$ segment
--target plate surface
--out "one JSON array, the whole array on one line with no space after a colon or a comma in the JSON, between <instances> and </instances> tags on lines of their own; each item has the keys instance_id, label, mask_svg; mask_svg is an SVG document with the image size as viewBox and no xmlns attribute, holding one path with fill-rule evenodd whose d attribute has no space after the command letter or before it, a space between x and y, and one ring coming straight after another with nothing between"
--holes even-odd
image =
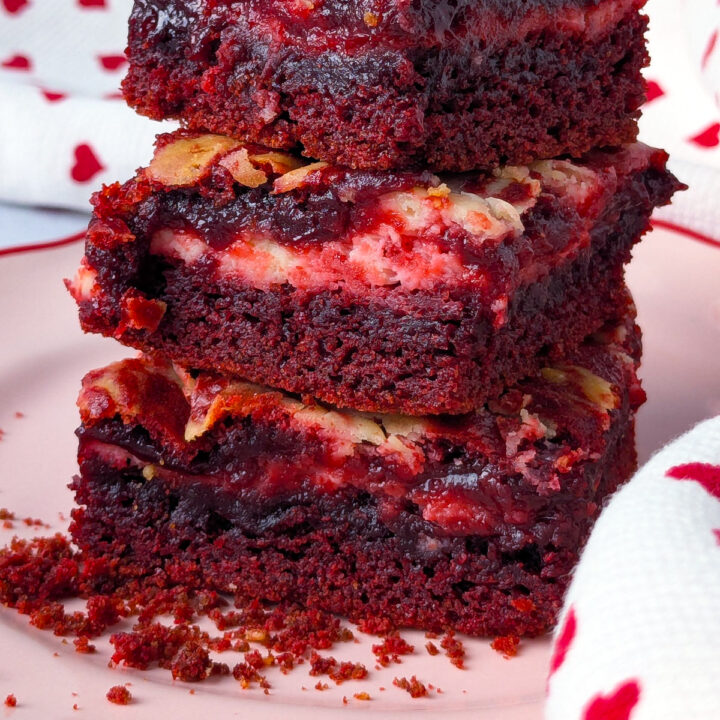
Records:
<instances>
[{"instance_id":1,"label":"plate surface","mask_svg":"<svg viewBox=\"0 0 720 720\"><path fill-rule=\"evenodd\" d=\"M340 712L365 713L375 718L402 718L419 711L424 718L472 718L476 720L540 720L550 642L546 639L522 643L519 656L509 661L490 649L487 641L466 640L467 670L457 670L442 654L431 658L425 651L423 633L402 633L416 648L415 653L387 670L375 671L370 637L360 636L361 643L338 646L331 651L337 658L364 662L370 670L370 678L317 692L305 665L286 676L272 672L267 675L274 688L268 697L256 690L243 691L232 680L210 681L195 687L172 681L164 671L137 672L107 668L111 645L104 639L97 640L98 654L79 655L59 638L28 626L26 618L4 609L0 613L0 703L9 692L18 697L18 709L0 709L0 717L45 718L78 718L72 707L75 702L86 717L132 717L137 720L171 714L177 720L193 718L199 713L217 717L313 720L337 717ZM0 505L23 517L41 518L55 530L65 531L72 498L66 485L76 468L74 429L78 423L75 400L81 377L88 370L130 354L114 342L80 333L74 304L63 288L62 278L73 274L81 252L79 242L44 250L0 256L0 429ZM720 247L691 240L677 233L657 229L637 249L629 274L645 336L644 381L650 399L638 418L640 460L698 420L720 411L720 292ZM444 690L427 699L411 700L407 694L391 685L393 677L413 675ZM130 682L134 702L129 709L110 705L104 697L111 685ZM26 536L37 534L17 522L14 530L0 529L0 544L6 543L14 533ZM369 703L353 700L353 693L367 691L374 698Z\"/></svg>"}]
</instances>

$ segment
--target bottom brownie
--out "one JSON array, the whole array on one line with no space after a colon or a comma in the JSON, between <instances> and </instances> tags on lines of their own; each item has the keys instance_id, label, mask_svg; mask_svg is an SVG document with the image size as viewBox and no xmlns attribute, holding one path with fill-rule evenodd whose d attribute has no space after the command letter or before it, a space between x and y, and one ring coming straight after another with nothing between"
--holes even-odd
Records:
<instances>
[{"instance_id":1,"label":"bottom brownie","mask_svg":"<svg viewBox=\"0 0 720 720\"><path fill-rule=\"evenodd\" d=\"M115 578L154 577L158 583L210 588L268 601L290 600L360 620L376 618L390 624L436 630L451 628L474 635L538 635L553 623L578 554L606 497L628 478L635 466L634 412L643 398L635 373L639 335L629 323L588 340L573 358L513 387L489 405L462 417L407 418L335 411L264 388L204 374L193 377L157 360L128 360L87 375L81 396L80 475L72 484L80 508L73 512L72 538L87 557L111 562Z\"/></svg>"}]
</instances>

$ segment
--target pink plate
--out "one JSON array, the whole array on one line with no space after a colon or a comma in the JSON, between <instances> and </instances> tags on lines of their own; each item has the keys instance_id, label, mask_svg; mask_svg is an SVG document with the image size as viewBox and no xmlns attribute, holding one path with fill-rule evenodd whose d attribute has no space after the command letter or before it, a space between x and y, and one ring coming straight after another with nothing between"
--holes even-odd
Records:
<instances>
[{"instance_id":1,"label":"pink plate","mask_svg":"<svg viewBox=\"0 0 720 720\"><path fill-rule=\"evenodd\" d=\"M191 696L189 685L171 681L164 671L139 672L107 668L111 645L100 638L95 655L79 655L59 638L28 626L26 618L6 609L0 612L0 704L9 692L18 696L18 710L0 708L0 716L32 719L123 716L137 719L164 716L182 720L198 716L315 720L361 711L379 719L402 718L419 711L426 718L472 718L476 720L540 720L549 648L548 638L523 643L517 658L508 661L489 648L488 640L466 640L467 670L458 670L441 654L433 658L426 653L424 634L408 632L403 635L416 646L416 652L388 670L375 670L370 646L374 640L360 634L361 643L338 646L332 651L338 658L362 661L372 670L369 679L318 692L304 665L287 675L268 673L273 688L269 697L256 690L244 691L231 679L202 683ZM40 250L8 253L0 259L0 399L0 469L0 506L13 510L18 517L35 516L51 524L53 530L65 531L72 498L66 485L75 470L75 397L83 373L129 352L109 340L80 334L73 305L60 280L73 273L82 249L77 242ZM638 248L629 275L645 333L644 383L650 398L638 421L641 459L699 419L720 411L720 387L716 364L720 353L720 295L716 286L720 271L720 250L709 242L702 243L660 228ZM394 676L414 676L443 690L426 699L414 700L391 684ZM110 705L104 695L112 685L132 682L133 703L128 709ZM0 530L0 543L6 543L14 532L27 536L37 533L16 522L14 530ZM369 703L355 700L352 694L366 690L373 697ZM74 703L85 713L73 712Z\"/></svg>"}]
</instances>

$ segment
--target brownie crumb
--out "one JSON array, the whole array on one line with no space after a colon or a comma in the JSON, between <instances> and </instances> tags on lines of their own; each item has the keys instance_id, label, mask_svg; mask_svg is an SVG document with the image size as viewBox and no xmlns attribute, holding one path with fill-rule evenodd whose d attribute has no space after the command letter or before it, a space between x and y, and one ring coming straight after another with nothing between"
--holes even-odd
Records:
<instances>
[{"instance_id":1,"label":"brownie crumb","mask_svg":"<svg viewBox=\"0 0 720 720\"><path fill-rule=\"evenodd\" d=\"M11 511L6 508L0 508L0 521L2 521L2 527L5 529L14 529L14 524L13 522L16 518L15 514Z\"/></svg>"},{"instance_id":2,"label":"brownie crumb","mask_svg":"<svg viewBox=\"0 0 720 720\"><path fill-rule=\"evenodd\" d=\"M120 705L126 705L131 704L132 696L129 690L125 686L117 685L109 689L106 695L107 699L112 703Z\"/></svg>"},{"instance_id":3,"label":"brownie crumb","mask_svg":"<svg viewBox=\"0 0 720 720\"><path fill-rule=\"evenodd\" d=\"M196 682L205 679L210 673L212 666L208 651L196 642L191 642L182 646L173 660L171 666L171 672L173 679L178 679L185 682Z\"/></svg>"},{"instance_id":4,"label":"brownie crumb","mask_svg":"<svg viewBox=\"0 0 720 720\"><path fill-rule=\"evenodd\" d=\"M232 672L233 677L238 681L243 689L249 689L254 684L262 685L260 684L266 681L264 676L257 672L257 670L246 662L237 664L233 669Z\"/></svg>"},{"instance_id":5,"label":"brownie crumb","mask_svg":"<svg viewBox=\"0 0 720 720\"><path fill-rule=\"evenodd\" d=\"M352 696L356 699L362 701L367 701L371 700L371 696L366 692L359 692L361 693L356 693Z\"/></svg>"},{"instance_id":6,"label":"brownie crumb","mask_svg":"<svg viewBox=\"0 0 720 720\"><path fill-rule=\"evenodd\" d=\"M396 678L393 679L393 684L397 687L402 689L409 693L412 698L426 697L428 693L426 686L413 675L409 681L406 677Z\"/></svg>"},{"instance_id":7,"label":"brownie crumb","mask_svg":"<svg viewBox=\"0 0 720 720\"><path fill-rule=\"evenodd\" d=\"M455 633L452 631L448 631L442 639L440 645L446 652L446 656L450 659L451 663L460 669L464 669L464 665L465 651L463 643L455 637Z\"/></svg>"},{"instance_id":8,"label":"brownie crumb","mask_svg":"<svg viewBox=\"0 0 720 720\"><path fill-rule=\"evenodd\" d=\"M517 655L517 652L520 640L519 636L510 635L506 636L501 636L494 639L491 644L492 649L502 654L507 659L511 658Z\"/></svg>"},{"instance_id":9,"label":"brownie crumb","mask_svg":"<svg viewBox=\"0 0 720 720\"><path fill-rule=\"evenodd\" d=\"M372 635L381 636L393 632L395 628L389 619L381 617L370 617L368 618L364 618L359 622L358 627L361 632Z\"/></svg>"},{"instance_id":10,"label":"brownie crumb","mask_svg":"<svg viewBox=\"0 0 720 720\"><path fill-rule=\"evenodd\" d=\"M302 662L302 658L296 659L294 655L290 652L284 652L277 655L275 659L278 666L283 674L288 674L295 666L296 662Z\"/></svg>"},{"instance_id":11,"label":"brownie crumb","mask_svg":"<svg viewBox=\"0 0 720 720\"><path fill-rule=\"evenodd\" d=\"M8 707L16 707L17 705L17 700L15 695L13 694L9 694L6 698L4 702L4 704Z\"/></svg>"},{"instance_id":12,"label":"brownie crumb","mask_svg":"<svg viewBox=\"0 0 720 720\"><path fill-rule=\"evenodd\" d=\"M360 663L355 663L347 661L339 662L332 656L327 657L323 657L313 651L310 660L311 664L311 668L309 672L310 676L327 675L338 685L342 684L345 680L358 680L366 678L368 674L366 667Z\"/></svg>"},{"instance_id":13,"label":"brownie crumb","mask_svg":"<svg viewBox=\"0 0 720 720\"><path fill-rule=\"evenodd\" d=\"M86 654L94 653L96 650L95 646L89 643L89 639L86 635L81 635L73 640L73 644L75 645L76 652Z\"/></svg>"},{"instance_id":14,"label":"brownie crumb","mask_svg":"<svg viewBox=\"0 0 720 720\"><path fill-rule=\"evenodd\" d=\"M346 661L338 664L338 666L329 673L329 677L338 685L342 684L345 680L358 680L365 679L368 674L366 667L361 663L355 663Z\"/></svg>"},{"instance_id":15,"label":"brownie crumb","mask_svg":"<svg viewBox=\"0 0 720 720\"><path fill-rule=\"evenodd\" d=\"M253 651L246 652L244 656L246 663L255 669L259 670L274 663L274 659L270 653L265 659L258 650L251 650Z\"/></svg>"},{"instance_id":16,"label":"brownie crumb","mask_svg":"<svg viewBox=\"0 0 720 720\"><path fill-rule=\"evenodd\" d=\"M425 646L427 651L431 656L435 656L439 654L439 652L440 652L438 648L433 642L429 641Z\"/></svg>"},{"instance_id":17,"label":"brownie crumb","mask_svg":"<svg viewBox=\"0 0 720 720\"><path fill-rule=\"evenodd\" d=\"M386 637L382 644L372 645L372 651L376 656L380 665L386 667L393 663L401 663L400 656L414 653L414 647L408 643L396 633Z\"/></svg>"},{"instance_id":18,"label":"brownie crumb","mask_svg":"<svg viewBox=\"0 0 720 720\"><path fill-rule=\"evenodd\" d=\"M26 526L31 527L42 527L48 529L50 525L41 520L36 518L27 517L23 518L23 522Z\"/></svg>"},{"instance_id":19,"label":"brownie crumb","mask_svg":"<svg viewBox=\"0 0 720 720\"><path fill-rule=\"evenodd\" d=\"M323 657L313 651L310 659L311 667L309 673L312 676L328 674L330 671L337 663L334 657Z\"/></svg>"}]
</instances>

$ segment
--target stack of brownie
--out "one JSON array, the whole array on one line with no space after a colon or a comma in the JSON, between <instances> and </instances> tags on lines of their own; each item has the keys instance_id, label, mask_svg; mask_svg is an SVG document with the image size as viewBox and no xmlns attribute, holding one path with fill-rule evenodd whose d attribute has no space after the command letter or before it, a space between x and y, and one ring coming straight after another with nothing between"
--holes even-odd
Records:
<instances>
[{"instance_id":1,"label":"stack of brownie","mask_svg":"<svg viewBox=\"0 0 720 720\"><path fill-rule=\"evenodd\" d=\"M478 635L537 635L552 625L578 553L605 500L635 468L634 415L644 398L637 376L641 342L623 270L655 207L667 203L680 185L666 169L666 153L635 142L647 55L639 0L135 0L130 29L126 99L145 116L180 119L183 129L158 138L154 159L129 182L106 187L95 196L84 259L70 286L85 330L113 337L144 354L87 374L79 400L82 418L73 538L86 554L108 559L122 577L159 576L165 582L218 590L272 602L292 601L359 619L382 618L392 625L459 630Z\"/></svg>"}]
</instances>

